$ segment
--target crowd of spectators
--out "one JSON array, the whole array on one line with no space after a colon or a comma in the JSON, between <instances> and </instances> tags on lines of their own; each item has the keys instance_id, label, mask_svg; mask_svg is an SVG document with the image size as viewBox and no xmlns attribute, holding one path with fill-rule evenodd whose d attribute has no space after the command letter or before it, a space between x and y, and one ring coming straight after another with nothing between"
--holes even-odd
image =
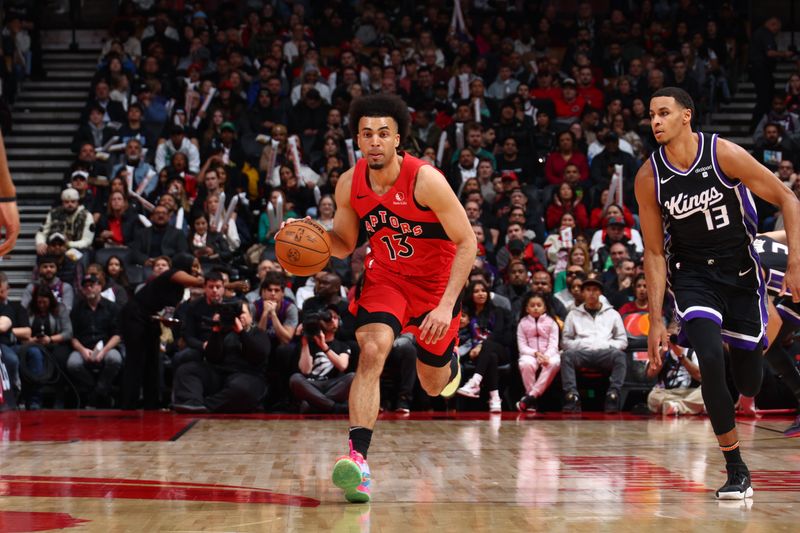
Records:
<instances>
[{"instance_id":1,"label":"crowd of spectators","mask_svg":"<svg viewBox=\"0 0 800 533\"><path fill-rule=\"evenodd\" d=\"M404 98L412 114L412 130L402 149L439 167L464 206L480 246L464 297L459 349L467 376L458 396L488 400L489 410L531 410L559 374L565 411L581 410L576 375L593 368L610 375L605 410L619 411L621 388L631 359L626 317L647 312L647 295L632 178L656 147L649 125L649 95L664 86L681 86L695 99L697 125L729 98L746 64L746 25L730 2L651 1L613 2L602 12L587 0L566 11L556 2L461 2L457 9L444 2L250 2L185 1L181 12L164 0L143 11L137 2L123 1L106 39L73 142L75 161L64 173L64 189L36 237L38 264L22 305L29 314L14 323L15 339L3 341L3 352L31 345L55 354L86 405L114 405L115 376L124 371L125 352L112 317L140 286L168 268L174 255L187 252L199 260L207 282L162 315L160 405L192 410L258 409L343 412L358 356L352 316L346 307L363 272L364 244L347 261L333 259L323 272L306 279L288 276L275 260L274 237L284 219L309 215L330 229L336 207L332 194L340 175L359 157L348 119L349 103L363 94L390 93ZM799 133L800 76L795 75L763 120L757 154L797 190L795 134ZM237 321L268 336L270 352L234 364L210 346L225 300L238 297L248 302ZM403 412L432 405L415 383L414 340L401 335L390 354L384 378L384 407ZM29 408L41 406L41 386L33 379L21 385ZM765 224L780 225L780 213L769 213ZM36 331L16 333L25 323Z\"/></svg>"}]
</instances>

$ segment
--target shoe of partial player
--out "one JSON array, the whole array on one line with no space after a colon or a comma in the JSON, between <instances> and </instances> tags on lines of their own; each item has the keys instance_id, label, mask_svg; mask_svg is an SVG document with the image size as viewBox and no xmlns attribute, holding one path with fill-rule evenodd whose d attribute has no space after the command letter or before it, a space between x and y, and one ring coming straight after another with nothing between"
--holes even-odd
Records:
<instances>
[{"instance_id":1,"label":"shoe of partial player","mask_svg":"<svg viewBox=\"0 0 800 533\"><path fill-rule=\"evenodd\" d=\"M489 402L489 413L498 413L502 412L502 402L499 397L495 398L490 397Z\"/></svg>"},{"instance_id":2,"label":"shoe of partial player","mask_svg":"<svg viewBox=\"0 0 800 533\"><path fill-rule=\"evenodd\" d=\"M620 400L619 393L615 390L609 390L606 396L604 409L605 413L610 414L618 413L620 410Z\"/></svg>"},{"instance_id":3,"label":"shoe of partial player","mask_svg":"<svg viewBox=\"0 0 800 533\"><path fill-rule=\"evenodd\" d=\"M410 403L405 397L400 397L396 403L395 412L401 414L408 414L411 412Z\"/></svg>"},{"instance_id":4,"label":"shoe of partial player","mask_svg":"<svg viewBox=\"0 0 800 533\"><path fill-rule=\"evenodd\" d=\"M441 392L440 395L445 398L450 398L456 393L461 381L461 366L458 362L457 354L454 352L452 356L455 360L450 363L457 365L457 372L455 376L444 388Z\"/></svg>"},{"instance_id":5,"label":"shoe of partial player","mask_svg":"<svg viewBox=\"0 0 800 533\"><path fill-rule=\"evenodd\" d=\"M662 405L662 415L667 416L678 415L680 411L679 403L674 401L665 401Z\"/></svg>"},{"instance_id":6,"label":"shoe of partial player","mask_svg":"<svg viewBox=\"0 0 800 533\"><path fill-rule=\"evenodd\" d=\"M581 413L581 405L580 398L577 393L568 393L565 397L564 403L562 407L562 412L566 413L579 414Z\"/></svg>"},{"instance_id":7,"label":"shoe of partial player","mask_svg":"<svg viewBox=\"0 0 800 533\"><path fill-rule=\"evenodd\" d=\"M368 503L371 498L371 476L369 467L365 459L362 454L354 450L350 441L350 453L337 459L333 469L332 478L333 484L345 491L345 499L351 503Z\"/></svg>"},{"instance_id":8,"label":"shoe of partial player","mask_svg":"<svg viewBox=\"0 0 800 533\"><path fill-rule=\"evenodd\" d=\"M473 398L478 398L480 395L480 383L472 377L470 380L457 390L457 394L463 396Z\"/></svg>"},{"instance_id":9,"label":"shoe of partial player","mask_svg":"<svg viewBox=\"0 0 800 533\"><path fill-rule=\"evenodd\" d=\"M527 395L525 395L516 403L516 407L518 411L522 412L526 412L535 413L537 410L537 401L535 397Z\"/></svg>"},{"instance_id":10,"label":"shoe of partial player","mask_svg":"<svg viewBox=\"0 0 800 533\"><path fill-rule=\"evenodd\" d=\"M800 436L800 415L798 415L793 422L783 433L786 437L791 437Z\"/></svg>"},{"instance_id":11,"label":"shoe of partial player","mask_svg":"<svg viewBox=\"0 0 800 533\"><path fill-rule=\"evenodd\" d=\"M753 489L751 485L750 473L745 465L725 465L729 476L726 484L716 491L716 498L722 500L739 500L753 496Z\"/></svg>"}]
</instances>

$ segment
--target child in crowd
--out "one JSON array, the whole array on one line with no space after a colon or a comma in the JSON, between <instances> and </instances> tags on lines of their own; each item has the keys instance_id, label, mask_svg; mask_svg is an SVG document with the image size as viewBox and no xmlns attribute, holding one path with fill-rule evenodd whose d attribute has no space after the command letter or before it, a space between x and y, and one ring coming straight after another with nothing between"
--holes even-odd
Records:
<instances>
[{"instance_id":1,"label":"child in crowd","mask_svg":"<svg viewBox=\"0 0 800 533\"><path fill-rule=\"evenodd\" d=\"M541 294L536 293L528 295L521 310L521 319L517 328L517 339L519 354L519 367L526 393L516 404L518 411L536 412L537 398L541 396L559 372L560 368L559 336L560 330L546 299Z\"/></svg>"}]
</instances>

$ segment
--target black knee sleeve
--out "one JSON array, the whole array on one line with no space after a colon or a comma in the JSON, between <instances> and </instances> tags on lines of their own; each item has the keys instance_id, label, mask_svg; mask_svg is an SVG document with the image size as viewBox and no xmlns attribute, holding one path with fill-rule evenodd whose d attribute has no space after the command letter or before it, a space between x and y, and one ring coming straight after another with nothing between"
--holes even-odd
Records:
<instances>
[{"instance_id":1,"label":"black knee sleeve","mask_svg":"<svg viewBox=\"0 0 800 533\"><path fill-rule=\"evenodd\" d=\"M720 326L710 319L698 318L689 321L686 325L688 337L697 355L701 372L702 388L702 393L708 415L716 435L720 435L733 430L735 426L734 413L734 403L727 388L725 372L725 365Z\"/></svg>"},{"instance_id":2,"label":"black knee sleeve","mask_svg":"<svg viewBox=\"0 0 800 533\"><path fill-rule=\"evenodd\" d=\"M743 396L753 397L757 395L760 390L763 379L763 348L760 344L755 350L744 350L740 348L730 347L730 354L731 372L737 389Z\"/></svg>"}]
</instances>

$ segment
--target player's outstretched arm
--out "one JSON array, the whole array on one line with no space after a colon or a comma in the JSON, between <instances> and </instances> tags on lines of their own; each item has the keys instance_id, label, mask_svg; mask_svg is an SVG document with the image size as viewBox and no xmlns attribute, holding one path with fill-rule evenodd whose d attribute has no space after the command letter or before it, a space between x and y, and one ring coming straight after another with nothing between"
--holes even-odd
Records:
<instances>
[{"instance_id":1,"label":"player's outstretched arm","mask_svg":"<svg viewBox=\"0 0 800 533\"><path fill-rule=\"evenodd\" d=\"M332 255L338 258L344 258L350 255L356 246L359 232L359 219L350 202L353 171L352 168L340 176L335 192L336 208L333 224L333 229L329 231L332 247Z\"/></svg>"},{"instance_id":2,"label":"player's outstretched arm","mask_svg":"<svg viewBox=\"0 0 800 533\"><path fill-rule=\"evenodd\" d=\"M664 236L660 206L657 204L653 172L650 161L646 161L640 168L635 179L635 193L639 208L640 223L644 242L644 265L647 285L649 312L651 319L650 330L648 338L648 350L650 367L656 374L662 363L662 355L668 348L668 335L662 319L663 311L662 307L665 291L667 270L664 249Z\"/></svg>"},{"instance_id":3,"label":"player's outstretched arm","mask_svg":"<svg viewBox=\"0 0 800 533\"><path fill-rule=\"evenodd\" d=\"M761 198L779 207L783 215L786 234L786 242L789 248L789 255L782 293L788 289L792 294L793 302L800 302L800 202L791 190L782 183L778 178L756 160L745 150L739 146L723 139L718 139L717 146L717 155L721 169L729 178L741 180L752 192Z\"/></svg>"},{"instance_id":4,"label":"player's outstretched arm","mask_svg":"<svg viewBox=\"0 0 800 533\"><path fill-rule=\"evenodd\" d=\"M449 279L441 300L437 308L426 316L421 327L420 336L429 343L437 341L443 337L452 319L452 310L466 282L477 253L477 241L463 207L459 202L443 175L431 166L422 166L419 171L416 184L415 197L420 204L430 208L437 216L450 240L456 245L456 252Z\"/></svg>"},{"instance_id":5,"label":"player's outstretched arm","mask_svg":"<svg viewBox=\"0 0 800 533\"><path fill-rule=\"evenodd\" d=\"M0 241L0 257L4 256L13 249L19 234L20 228L20 223L16 197L16 190L12 180L8 165L6 152L2 135L0 133L0 238L4 237L4 240Z\"/></svg>"}]
</instances>

